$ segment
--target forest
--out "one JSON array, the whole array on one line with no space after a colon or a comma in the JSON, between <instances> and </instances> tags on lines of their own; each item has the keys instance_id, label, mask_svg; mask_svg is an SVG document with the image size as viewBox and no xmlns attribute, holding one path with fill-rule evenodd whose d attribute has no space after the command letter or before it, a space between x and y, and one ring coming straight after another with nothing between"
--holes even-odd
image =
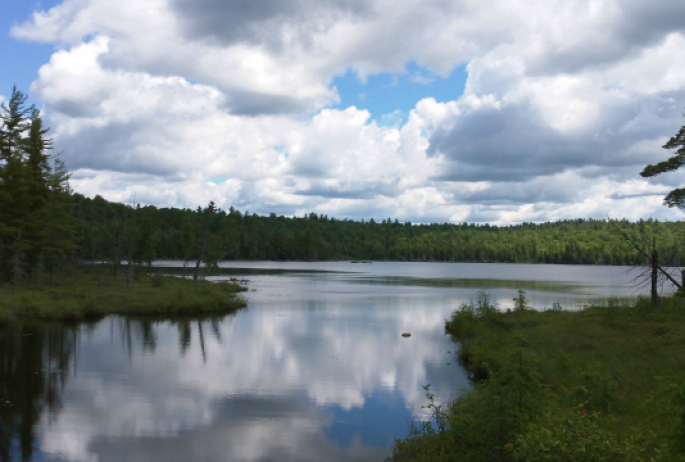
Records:
<instances>
[{"instance_id":1,"label":"forest","mask_svg":"<svg viewBox=\"0 0 685 462\"><path fill-rule=\"evenodd\" d=\"M63 268L85 263L108 262L117 273L122 265L146 265L157 259L179 259L192 261L197 279L200 267L213 268L220 260L359 260L538 263L622 265L642 265L642 256L622 233L644 246L655 242L664 266L679 266L685 259L682 246L683 228L681 223L644 220L637 222L582 219L543 223L525 223L509 226L467 223L414 224L393 219L351 221L314 213L292 217L243 213L231 207L227 211L218 208L214 202L196 209L159 208L149 205L113 203L99 196L89 198L70 190L67 167L50 153L52 143L38 110L26 104L27 96L14 88L11 99L2 105L0 135L0 280L17 285L26 280L42 282Z\"/></svg>"},{"instance_id":2,"label":"forest","mask_svg":"<svg viewBox=\"0 0 685 462\"><path fill-rule=\"evenodd\" d=\"M645 220L635 223L624 220L612 223L605 220L581 219L538 224L530 223L501 227L484 224L411 224L389 219L362 221L341 220L313 213L301 217L265 216L240 212L231 207L227 212L219 209L212 203L196 210L123 205L109 202L100 197L90 199L75 193L73 197L77 216L78 259L117 262L130 256L136 263L145 263L157 258L201 260L210 264L220 260L360 260L545 263L622 265L636 265L642 262L641 257L631 244L616 230L614 223L638 242L651 243L654 237L665 265L679 266L685 256L681 247L683 228L681 223Z\"/></svg>"}]
</instances>

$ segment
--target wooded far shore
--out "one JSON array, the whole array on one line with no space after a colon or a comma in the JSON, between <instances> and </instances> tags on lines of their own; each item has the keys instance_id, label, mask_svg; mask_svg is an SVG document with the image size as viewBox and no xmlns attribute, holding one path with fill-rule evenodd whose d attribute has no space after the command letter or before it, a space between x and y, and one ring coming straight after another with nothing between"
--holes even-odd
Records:
<instances>
[{"instance_id":1,"label":"wooded far shore","mask_svg":"<svg viewBox=\"0 0 685 462\"><path fill-rule=\"evenodd\" d=\"M212 204L195 210L119 204L107 201L99 196L92 199L74 193L73 198L77 226L78 246L74 256L83 261L94 260L115 262L130 257L141 264L156 259L200 259L210 264L223 260L375 260L398 261L488 262L579 264L622 265L641 265L643 258L616 229L614 224L645 247L650 246L655 238L663 266L678 266L685 261L685 248L681 245L685 230L682 223L645 220L637 222L582 219L543 223L525 223L509 226L495 226L487 224L449 223L415 224L392 219L361 221L334 218L314 213L299 217L265 216L247 212L242 213L232 207L226 212Z\"/></svg>"}]
</instances>

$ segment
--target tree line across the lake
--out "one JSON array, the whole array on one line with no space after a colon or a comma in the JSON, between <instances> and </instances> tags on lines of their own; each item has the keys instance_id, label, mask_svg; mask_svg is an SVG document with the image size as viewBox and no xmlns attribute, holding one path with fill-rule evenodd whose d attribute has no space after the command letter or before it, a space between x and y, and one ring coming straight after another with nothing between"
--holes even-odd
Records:
<instances>
[{"instance_id":1,"label":"tree line across the lake","mask_svg":"<svg viewBox=\"0 0 685 462\"><path fill-rule=\"evenodd\" d=\"M362 221L341 220L314 213L300 217L262 216L233 209L221 210L211 201L205 208L189 209L163 208L109 202L101 197L89 198L72 192L68 183L69 176L64 164L49 154L52 144L38 110L26 104L26 96L15 89L7 102L2 104L0 134L0 280L17 284L25 280L40 280L51 276L61 267L87 261L107 261L117 269L123 261L142 265L156 259L192 259L197 269L203 263L210 267L222 259L323 260L347 259L358 260L543 263L633 265L642 263L642 256L607 220L581 219L538 224L528 223L511 226L498 226L470 224L412 224L390 219ZM664 265L680 265L685 258L681 223L648 220L634 223L623 220L617 224L637 241L647 243L655 239Z\"/></svg>"},{"instance_id":2,"label":"tree line across the lake","mask_svg":"<svg viewBox=\"0 0 685 462\"><path fill-rule=\"evenodd\" d=\"M539 224L527 223L504 227L470 224L410 224L388 219L380 222L340 220L312 213L303 217L263 216L240 212L234 209L223 211L211 204L197 210L132 206L109 202L99 197L91 199L75 194L74 199L77 217L78 257L82 260L105 260L115 262L129 258L142 264L156 258L199 259L210 264L223 259L252 260L333 260L338 259L410 261L551 263L626 265L641 264L642 258L630 243L606 220L573 220ZM617 225L640 242L651 242L655 238L665 265L679 265L685 258L682 223L648 220L634 223L623 220Z\"/></svg>"}]
</instances>

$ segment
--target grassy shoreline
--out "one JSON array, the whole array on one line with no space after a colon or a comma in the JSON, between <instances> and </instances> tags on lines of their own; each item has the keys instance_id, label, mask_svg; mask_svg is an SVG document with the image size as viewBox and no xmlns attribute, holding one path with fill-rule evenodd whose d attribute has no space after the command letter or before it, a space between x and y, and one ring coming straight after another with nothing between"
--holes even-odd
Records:
<instances>
[{"instance_id":1,"label":"grassy shoreline","mask_svg":"<svg viewBox=\"0 0 685 462\"><path fill-rule=\"evenodd\" d=\"M684 461L685 439L685 299L674 297L661 300L660 306L652 307L648 300L638 299L633 306L620 306L614 298L602 307L592 307L576 312L552 310L543 312L521 309L506 313L496 312L485 299L456 311L446 323L446 332L460 344L459 359L471 374L476 386L450 403L435 404L428 393L430 407L435 418L433 423L416 423L409 437L398 441L389 460L404 461Z\"/></svg>"},{"instance_id":2,"label":"grassy shoreline","mask_svg":"<svg viewBox=\"0 0 685 462\"><path fill-rule=\"evenodd\" d=\"M52 284L26 284L17 288L6 286L0 288L0 327L28 319L55 321L78 321L96 319L112 314L141 316L156 315L191 315L217 313L230 313L245 306L245 301L237 294L247 289L236 284L211 282L203 280L195 281L172 276L137 274L126 282L126 276L76 271L71 274L59 276Z\"/></svg>"}]
</instances>

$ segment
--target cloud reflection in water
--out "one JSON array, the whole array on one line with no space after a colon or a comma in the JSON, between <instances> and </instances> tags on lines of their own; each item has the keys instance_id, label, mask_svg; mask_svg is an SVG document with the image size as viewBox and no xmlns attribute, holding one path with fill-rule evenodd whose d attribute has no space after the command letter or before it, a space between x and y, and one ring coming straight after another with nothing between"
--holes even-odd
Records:
<instances>
[{"instance_id":1,"label":"cloud reflection in water","mask_svg":"<svg viewBox=\"0 0 685 462\"><path fill-rule=\"evenodd\" d=\"M81 336L77 362L63 397L64 406L57 419L43 418L39 430L41 451L71 461L214 460L383 460L395 438L405 436L412 415L420 414L424 396L423 385L430 383L439 400L447 400L456 390L467 385L466 375L455 365L446 365L452 358L448 351L454 349L443 333L443 321L456 306L454 297L431 288L346 285L324 276L300 275L252 279L259 291L247 293L249 308L212 325L211 320L155 323L108 318ZM412 337L404 340L399 333L411 329Z\"/></svg>"}]
</instances>

